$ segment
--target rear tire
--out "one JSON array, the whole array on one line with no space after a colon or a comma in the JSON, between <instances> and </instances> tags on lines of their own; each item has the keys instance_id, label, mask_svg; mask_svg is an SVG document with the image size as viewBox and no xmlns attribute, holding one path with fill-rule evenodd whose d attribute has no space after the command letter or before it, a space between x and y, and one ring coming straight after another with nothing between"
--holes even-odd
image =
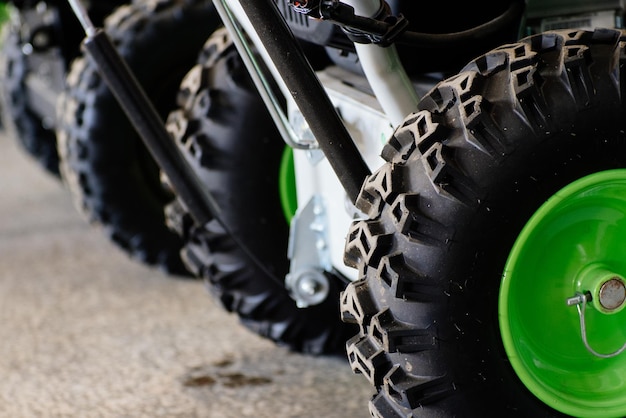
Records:
<instances>
[{"instance_id":1,"label":"rear tire","mask_svg":"<svg viewBox=\"0 0 626 418\"><path fill-rule=\"evenodd\" d=\"M542 284L515 298L499 301L499 290L507 259L516 259L510 252L524 225L548 198L585 176L626 167L626 121L624 117L624 36L620 31L600 30L593 32L572 31L538 35L495 50L473 61L458 75L439 84L421 101L420 111L408 117L382 152L387 163L365 182L357 205L370 217L352 225L346 249L346 262L360 270L360 280L349 285L342 297L343 320L358 323L361 332L347 343L352 369L366 376L378 392L369 406L374 417L478 417L483 416L556 417L564 413L579 416L625 416L624 379L612 379L613 370L624 371L624 357L601 361L586 351L581 340L576 309L566 305L565 300L574 293L571 272L559 268L579 262L572 251L562 264L537 263L527 276L506 277L517 282L540 275L543 269L553 268ZM523 334L518 330L529 326L526 317L517 318L518 323L500 328L499 317L512 317L522 303L542 319L535 329ZM537 368L564 371L562 379L543 378ZM501 335L526 345L517 351L504 347ZM535 341L544 341L550 353L559 353L558 361L533 345ZM592 242L602 247L604 230L611 226L602 226ZM626 217L626 207L605 207L619 217ZM523 349L534 350L528 362L519 365ZM560 360L575 358L569 369L561 369ZM624 333L614 330L618 337L604 336L614 345ZM559 292L548 293L543 286L559 288ZM576 341L564 348L559 340ZM603 361L599 370L588 366ZM603 251L600 262L608 262Z\"/></svg>"},{"instance_id":2,"label":"rear tire","mask_svg":"<svg viewBox=\"0 0 626 418\"><path fill-rule=\"evenodd\" d=\"M99 75L96 66L87 58L80 58L73 63L59 107L58 143L62 174L74 196L77 206L93 224L101 225L111 240L130 255L146 264L156 266L174 275L189 276L180 258L179 252L182 245L180 238L165 225L164 207L173 199L173 195L161 183L159 169L114 97ZM136 3L120 8L106 20L106 31L163 118L175 105L175 96L182 77L194 64L204 41L221 22L209 0L156 0Z\"/></svg>"},{"instance_id":3,"label":"rear tire","mask_svg":"<svg viewBox=\"0 0 626 418\"><path fill-rule=\"evenodd\" d=\"M44 2L30 1L19 1L10 7L13 13L7 21L3 22L0 61L0 94L4 125L22 148L39 163L46 171L55 176L60 176L59 161L56 144L54 99L62 90L69 63L80 54L79 46L85 34L67 4L53 0ZM101 0L89 5L89 15L94 24L101 25L104 17L124 1ZM53 98L49 101L40 99L45 94ZM38 101L46 103L43 107Z\"/></svg>"},{"instance_id":4,"label":"rear tire","mask_svg":"<svg viewBox=\"0 0 626 418\"><path fill-rule=\"evenodd\" d=\"M2 73L2 101L3 123L21 147L25 151L32 157L48 172L59 177L59 161L56 148L56 136L54 130L53 121L48 120L46 124L31 106L25 80L32 70L28 65L27 60L22 51L24 44L19 34L19 27L14 27L10 20L3 29L2 50L0 65Z\"/></svg>"}]
</instances>

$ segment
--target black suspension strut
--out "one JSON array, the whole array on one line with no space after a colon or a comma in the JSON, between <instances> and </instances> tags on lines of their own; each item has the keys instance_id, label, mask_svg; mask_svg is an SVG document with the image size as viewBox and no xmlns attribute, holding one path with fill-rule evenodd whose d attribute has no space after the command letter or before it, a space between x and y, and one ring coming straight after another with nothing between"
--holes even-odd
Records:
<instances>
[{"instance_id":1,"label":"black suspension strut","mask_svg":"<svg viewBox=\"0 0 626 418\"><path fill-rule=\"evenodd\" d=\"M205 225L213 219L222 219L219 207L213 197L205 188L171 137L158 113L131 71L120 56L106 33L101 29L94 27L88 19L85 11L77 4L78 0L69 0L73 8L83 13L82 17L77 13L85 29L87 36L83 45L89 55L96 63L100 74L115 97L160 168L164 172L176 194L180 199L197 225Z\"/></svg>"},{"instance_id":2,"label":"black suspension strut","mask_svg":"<svg viewBox=\"0 0 626 418\"><path fill-rule=\"evenodd\" d=\"M205 226L214 220L218 222L247 257L268 277L279 285L283 286L283 278L279 278L265 266L238 236L230 229L216 200L200 179L170 136L156 110L143 89L116 49L106 32L94 26L79 0L67 0L85 31L86 37L83 46L97 65L98 71L115 97L159 167L167 176L170 183L176 194L187 210L197 226Z\"/></svg>"},{"instance_id":3,"label":"black suspension strut","mask_svg":"<svg viewBox=\"0 0 626 418\"><path fill-rule=\"evenodd\" d=\"M365 178L371 173L301 48L277 8L274 0L245 1L244 10L267 52L318 142L320 148L326 157L351 201L355 202ZM197 177L169 136L151 103L103 31L93 26L79 0L68 0L87 35L84 46L97 63L101 74L160 167L167 176L179 196L196 222L201 225L213 217L219 217L219 208L212 197L199 182Z\"/></svg>"},{"instance_id":4,"label":"black suspension strut","mask_svg":"<svg viewBox=\"0 0 626 418\"><path fill-rule=\"evenodd\" d=\"M241 3L253 27L289 91L326 157L351 201L355 202L365 178L371 173L345 126L339 116L297 41L277 8L274 0L254 0Z\"/></svg>"}]
</instances>

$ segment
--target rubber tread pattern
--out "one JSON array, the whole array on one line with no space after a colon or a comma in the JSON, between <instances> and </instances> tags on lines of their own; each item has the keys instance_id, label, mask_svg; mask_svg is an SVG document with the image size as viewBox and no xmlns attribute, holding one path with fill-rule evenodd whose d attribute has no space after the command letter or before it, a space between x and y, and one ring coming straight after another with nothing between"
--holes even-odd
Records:
<instances>
[{"instance_id":1,"label":"rubber tread pattern","mask_svg":"<svg viewBox=\"0 0 626 418\"><path fill-rule=\"evenodd\" d=\"M461 251L465 241L474 242L477 235L496 236L502 226L518 231L537 207L523 204L514 209L520 214L491 213L517 194L539 195L534 201L549 197L556 189L550 176L519 181L492 173L506 173L505 165L519 166L529 154L534 156L529 168L541 173L541 162L550 162L549 148L567 154L568 147L554 146L556 139L582 142L584 137L602 137L598 130L619 136L616 147L625 140L614 123L623 119L624 109L619 97L625 90L619 72L624 62L625 33L613 30L598 30L594 32L566 31L538 35L496 49L469 63L459 74L439 84L420 102L420 111L408 116L381 152L387 163L365 181L357 206L370 218L354 222L349 231L345 254L346 263L358 269L360 280L350 284L342 295L342 319L359 324L360 333L347 342L348 358L354 371L363 374L378 391L369 405L372 417L472 417L504 414L508 416L561 416L528 393L508 365L502 365L497 354L501 342L493 343L481 315L486 315L486 303L476 301L475 289L488 289L484 300L497 299L497 285L479 284L471 271L492 271L498 280L512 237L503 238L500 265L478 268L491 261L481 261L482 246L473 254ZM574 154L555 169L575 179L579 171L591 170L579 154ZM596 129L577 125L576 116L598 108ZM624 167L624 157L606 153L608 167ZM490 218L494 224L485 230L474 230L474 222ZM586 146L595 156L600 145ZM490 187L503 193L489 194ZM394 180L394 172L403 173Z\"/></svg>"}]
</instances>

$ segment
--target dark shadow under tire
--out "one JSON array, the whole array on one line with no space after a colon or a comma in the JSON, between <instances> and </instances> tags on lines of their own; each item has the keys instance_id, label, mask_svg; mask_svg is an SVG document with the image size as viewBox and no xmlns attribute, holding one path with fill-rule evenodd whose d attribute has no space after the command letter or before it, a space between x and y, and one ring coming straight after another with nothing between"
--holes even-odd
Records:
<instances>
[{"instance_id":1,"label":"dark shadow under tire","mask_svg":"<svg viewBox=\"0 0 626 418\"><path fill-rule=\"evenodd\" d=\"M365 182L358 205L369 217L352 225L346 249L346 261L363 273L360 280L349 285L342 297L343 318L362 327L360 333L349 341L348 354L353 369L367 377L378 392L369 406L374 417L480 417L484 416L555 417L574 408L577 381L570 386L565 377L549 390L566 392L569 400L541 402L536 386L527 386L528 377L517 374L503 345L499 321L499 291L505 265L513 245L525 224L544 202L562 188L590 174L626 167L626 124L624 100L624 36L620 31L598 30L594 32L573 31L539 35L497 49L473 61L460 74L439 84L420 102L421 111L406 118L382 153L388 162ZM543 316L547 333L556 333L564 324L550 323L550 310L565 312L577 343L575 349L589 362L599 361L586 352L579 337L576 309L566 305L567 289L546 306L530 291L524 300ZM595 411L602 410L603 394L598 394ZM538 367L548 368L555 365L542 363ZM562 359L571 354L559 350ZM572 376L584 371L573 368ZM546 266L536 265L537 272ZM599 234L595 246L602 242Z\"/></svg>"},{"instance_id":2,"label":"dark shadow under tire","mask_svg":"<svg viewBox=\"0 0 626 418\"><path fill-rule=\"evenodd\" d=\"M281 208L279 193L279 166L285 146L227 34L223 31L215 33L205 45L205 64L196 66L183 81L179 97L180 109L169 116L168 128L199 176L218 201L227 227L257 260L251 259L215 219L204 228L195 226L180 205L171 205L168 220L185 237L184 257L190 269L206 278L209 289L228 311L236 312L244 324L256 333L297 351L314 354L345 352L345 341L354 330L339 320L339 293L342 287L337 277L330 277L331 289L328 298L320 304L300 309L284 287L284 279L289 267L287 256L288 226Z\"/></svg>"},{"instance_id":3,"label":"dark shadow under tire","mask_svg":"<svg viewBox=\"0 0 626 418\"><path fill-rule=\"evenodd\" d=\"M174 197L161 183L159 169L89 58L80 58L73 63L59 107L58 142L62 173L74 196L77 205L92 223L102 225L111 240L133 257L149 265L155 265L170 273L183 276L189 275L180 258L179 252L182 244L180 238L165 225L164 208ZM181 78L195 64L198 52L206 39L221 23L210 1L162 0L135 3L120 8L107 19L105 29L163 118L175 105L175 98Z\"/></svg>"}]
</instances>

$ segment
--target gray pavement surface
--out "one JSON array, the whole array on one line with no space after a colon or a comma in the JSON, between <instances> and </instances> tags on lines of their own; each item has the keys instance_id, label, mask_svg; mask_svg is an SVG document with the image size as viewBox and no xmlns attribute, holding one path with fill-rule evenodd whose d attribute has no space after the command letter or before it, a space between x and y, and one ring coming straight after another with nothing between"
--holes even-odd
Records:
<instances>
[{"instance_id":1,"label":"gray pavement surface","mask_svg":"<svg viewBox=\"0 0 626 418\"><path fill-rule=\"evenodd\" d=\"M130 259L105 238L103 233L86 222L73 206L70 195L61 182L48 175L4 133L0 131L0 417L206 417L210 418L251 417L261 418L306 417L368 417L367 404L371 391L363 377L353 375L344 359L303 356L278 347L242 328L236 317L223 311L210 297L200 281L177 280Z\"/></svg>"}]
</instances>

